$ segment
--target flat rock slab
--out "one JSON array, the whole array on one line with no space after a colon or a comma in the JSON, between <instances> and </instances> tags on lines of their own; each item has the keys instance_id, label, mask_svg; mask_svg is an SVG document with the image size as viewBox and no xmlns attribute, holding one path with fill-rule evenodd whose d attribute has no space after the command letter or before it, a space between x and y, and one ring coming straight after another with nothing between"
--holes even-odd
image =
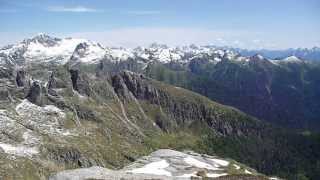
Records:
<instances>
[{"instance_id":1,"label":"flat rock slab","mask_svg":"<svg viewBox=\"0 0 320 180\"><path fill-rule=\"evenodd\" d=\"M129 180L152 179L159 179L164 180L179 179L183 180L188 179L201 179L222 178L224 177L229 178L233 178L234 174L238 174L235 176L244 179L269 179L265 176L260 176L255 170L246 167L233 161L214 156L204 155L192 152L191 151L181 152L168 149L162 149L152 153L148 156L141 157L136 161L120 170L111 170L106 168L94 166L94 167L71 170L65 170L54 175L49 178L51 180L76 180L99 179Z\"/></svg>"}]
</instances>

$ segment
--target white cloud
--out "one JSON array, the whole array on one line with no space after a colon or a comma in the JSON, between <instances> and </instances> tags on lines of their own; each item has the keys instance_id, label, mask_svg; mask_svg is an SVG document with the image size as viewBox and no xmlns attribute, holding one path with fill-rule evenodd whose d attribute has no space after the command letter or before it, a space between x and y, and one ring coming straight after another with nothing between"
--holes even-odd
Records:
<instances>
[{"instance_id":1,"label":"white cloud","mask_svg":"<svg viewBox=\"0 0 320 180\"><path fill-rule=\"evenodd\" d=\"M262 42L263 41L259 39L255 39L253 40L252 41L252 42L258 44Z\"/></svg>"},{"instance_id":2,"label":"white cloud","mask_svg":"<svg viewBox=\"0 0 320 180\"><path fill-rule=\"evenodd\" d=\"M115 29L102 32L83 32L71 34L70 36L73 36L87 38L99 41L104 44L111 45L129 46L144 45L148 45L154 42L163 43L171 45L188 44L200 44L198 43L207 44L213 40L219 37L219 33L211 31L200 29L176 28L172 28L140 27L136 28L131 28Z\"/></svg>"},{"instance_id":3,"label":"white cloud","mask_svg":"<svg viewBox=\"0 0 320 180\"><path fill-rule=\"evenodd\" d=\"M125 12L128 14L137 15L151 15L160 14L160 11L150 10L138 10L136 11L129 11Z\"/></svg>"},{"instance_id":4,"label":"white cloud","mask_svg":"<svg viewBox=\"0 0 320 180\"><path fill-rule=\"evenodd\" d=\"M120 28L97 32L78 32L70 33L46 32L50 35L58 37L65 37L84 38L98 42L107 46L121 46L126 47L147 46L154 42L166 44L170 46L195 44L200 45L230 46L250 49L278 49L304 47L312 47L318 43L318 40L311 41L307 41L296 38L292 38L288 39L279 37L280 38L271 37L259 32L255 32L236 30L221 30L201 28L194 28L188 27L184 28L172 27L129 27L127 28ZM31 37L36 33L0 32L0 47L10 43L14 43L23 39Z\"/></svg>"},{"instance_id":5,"label":"white cloud","mask_svg":"<svg viewBox=\"0 0 320 180\"><path fill-rule=\"evenodd\" d=\"M88 12L100 12L102 11L97 9L91 8L90 8L82 6L67 7L63 6L55 6L53 7L49 7L47 10L51 12L71 12L75 13Z\"/></svg>"},{"instance_id":6,"label":"white cloud","mask_svg":"<svg viewBox=\"0 0 320 180\"><path fill-rule=\"evenodd\" d=\"M140 45L145 46L149 45L154 42L160 43L167 44L171 46L192 44L203 45L231 46L233 46L244 48L248 47L253 48L255 46L251 39L248 37L257 35L255 33L243 31L238 31L216 30L197 28L180 28L158 27L137 27L135 28L131 28L115 29L102 32L82 32L69 34L68 36L85 38L97 41L108 46L115 46L134 47Z\"/></svg>"}]
</instances>

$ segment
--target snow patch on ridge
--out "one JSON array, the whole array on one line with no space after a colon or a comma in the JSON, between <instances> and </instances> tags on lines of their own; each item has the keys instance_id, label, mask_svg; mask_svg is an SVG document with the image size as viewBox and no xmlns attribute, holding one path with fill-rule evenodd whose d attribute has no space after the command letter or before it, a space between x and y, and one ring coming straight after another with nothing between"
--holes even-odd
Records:
<instances>
[{"instance_id":1,"label":"snow patch on ridge","mask_svg":"<svg viewBox=\"0 0 320 180\"><path fill-rule=\"evenodd\" d=\"M290 56L284 59L283 60L283 61L290 62L301 62L301 59L297 58L299 57L294 56Z\"/></svg>"},{"instance_id":2,"label":"snow patch on ridge","mask_svg":"<svg viewBox=\"0 0 320 180\"><path fill-rule=\"evenodd\" d=\"M228 161L220 159L209 159L212 161L217 165L220 166L228 166L230 163Z\"/></svg>"},{"instance_id":3,"label":"snow patch on ridge","mask_svg":"<svg viewBox=\"0 0 320 180\"><path fill-rule=\"evenodd\" d=\"M252 174L252 172L248 171L250 170L245 169L245 173L248 174Z\"/></svg>"},{"instance_id":4,"label":"snow patch on ridge","mask_svg":"<svg viewBox=\"0 0 320 180\"><path fill-rule=\"evenodd\" d=\"M235 164L232 165L234 166L236 170L239 170L240 168L240 166Z\"/></svg>"},{"instance_id":5,"label":"snow patch on ridge","mask_svg":"<svg viewBox=\"0 0 320 180\"><path fill-rule=\"evenodd\" d=\"M170 172L164 169L168 167L169 167L169 162L168 164L166 160L160 160L162 161L154 162L150 163L146 165L141 168L139 168L127 171L128 172L135 173L150 174L159 175L172 176L171 172Z\"/></svg>"},{"instance_id":6,"label":"snow patch on ridge","mask_svg":"<svg viewBox=\"0 0 320 180\"><path fill-rule=\"evenodd\" d=\"M221 176L225 176L229 174L225 173L217 174L215 173L208 173L207 175L206 173L207 177L216 178Z\"/></svg>"},{"instance_id":7,"label":"snow patch on ridge","mask_svg":"<svg viewBox=\"0 0 320 180\"><path fill-rule=\"evenodd\" d=\"M221 170L218 168L216 168L209 164L204 162L202 162L192 157L186 157L188 158L184 158L184 161L190 165L193 166L200 168L203 168L213 170Z\"/></svg>"}]
</instances>

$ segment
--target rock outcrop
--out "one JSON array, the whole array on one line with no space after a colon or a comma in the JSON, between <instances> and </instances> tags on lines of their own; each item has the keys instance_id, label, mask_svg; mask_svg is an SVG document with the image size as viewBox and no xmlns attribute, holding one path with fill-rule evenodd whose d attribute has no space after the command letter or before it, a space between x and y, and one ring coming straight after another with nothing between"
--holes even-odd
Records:
<instances>
[{"instance_id":1,"label":"rock outcrop","mask_svg":"<svg viewBox=\"0 0 320 180\"><path fill-rule=\"evenodd\" d=\"M258 173L254 170L236 162L224 159L214 156L202 155L192 152L182 152L166 149L162 149L152 153L148 156L142 157L130 165L120 170L112 170L96 166L94 167L63 171L58 173L48 178L51 180L74 180L97 179L121 179L126 180L155 179L168 180L207 179L222 177L227 177L232 179L234 177L242 177L242 179L259 180L266 180L270 178Z\"/></svg>"}]
</instances>

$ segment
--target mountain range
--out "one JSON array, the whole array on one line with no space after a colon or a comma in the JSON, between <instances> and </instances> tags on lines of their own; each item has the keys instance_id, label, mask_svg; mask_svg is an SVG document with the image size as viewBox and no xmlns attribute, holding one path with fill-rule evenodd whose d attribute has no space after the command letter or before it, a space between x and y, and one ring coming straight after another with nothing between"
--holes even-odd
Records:
<instances>
[{"instance_id":1,"label":"mountain range","mask_svg":"<svg viewBox=\"0 0 320 180\"><path fill-rule=\"evenodd\" d=\"M318 132L320 125L318 120L320 116L320 67L318 63L294 56L290 56L279 59L268 59L261 55L246 56L234 50L209 46L199 46L169 47L165 45L153 44L148 47L138 47L133 49L106 47L89 40L69 38L56 38L42 34L16 44L0 48L0 177L7 179L61 179L70 177L73 173L64 169L85 168L75 172L101 172L107 175L111 170L100 168L122 169L118 172L112 171L111 176L123 176L128 179L132 178L132 173L151 166L147 163L160 163L161 167L164 163L164 159L150 160L132 168L126 166L131 163L135 164L141 161L140 157L158 149L191 150L234 162L224 166L220 174L231 176L248 176L259 179L274 176L291 179L317 179L320 175L320 148ZM179 163L165 164L165 167L156 169L163 173L157 175L166 176L169 172L178 176L187 174L201 178L197 171L205 171L204 175L210 178L210 174L218 173L209 168L215 164L202 166L209 161L191 153L180 157L189 158L186 162L195 172L185 172L184 168L178 169ZM123 174L126 170L131 171L131 175ZM240 163L245 164L238 170ZM165 162L175 161L170 158Z\"/></svg>"},{"instance_id":2,"label":"mountain range","mask_svg":"<svg viewBox=\"0 0 320 180\"><path fill-rule=\"evenodd\" d=\"M154 79L194 91L220 103L232 106L258 118L286 127L304 130L319 130L320 104L320 91L318 74L320 70L318 62L301 59L296 56L290 56L279 59L270 59L258 54L250 56L245 56L238 52L229 48L225 49L212 46L198 46L194 45L178 47L170 47L155 43L146 48L138 47L133 49L105 47L97 43L83 39L63 38L65 39L54 38L44 34L40 34L15 45L8 46L0 50L0 63L20 65L26 63L51 63L57 65L69 64L74 67L79 64L96 65L113 72L118 72L124 69L143 74ZM317 52L316 47L311 50Z\"/></svg>"},{"instance_id":3,"label":"mountain range","mask_svg":"<svg viewBox=\"0 0 320 180\"><path fill-rule=\"evenodd\" d=\"M293 48L281 50L270 50L266 49L256 50L250 50L235 48L230 48L246 56L251 56L255 54L261 54L266 57L273 59L279 59L290 56L296 56L302 59L312 61L319 61L320 59L320 48L318 47L315 47L311 48L297 48L295 49Z\"/></svg>"}]
</instances>

